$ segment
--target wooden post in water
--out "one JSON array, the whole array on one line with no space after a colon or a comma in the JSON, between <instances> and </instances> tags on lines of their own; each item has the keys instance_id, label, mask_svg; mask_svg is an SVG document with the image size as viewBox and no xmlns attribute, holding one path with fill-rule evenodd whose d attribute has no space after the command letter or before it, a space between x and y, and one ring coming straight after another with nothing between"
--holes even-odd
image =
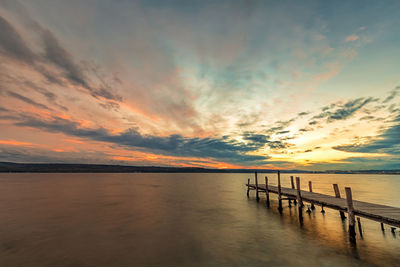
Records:
<instances>
[{"instance_id":1,"label":"wooden post in water","mask_svg":"<svg viewBox=\"0 0 400 267\"><path fill-rule=\"evenodd\" d=\"M302 225L303 219L303 213L302 215L303 209L303 204L301 195L300 186L300 178L298 177L296 177L297 196L298 207L299 219L299 220Z\"/></svg>"},{"instance_id":2,"label":"wooden post in water","mask_svg":"<svg viewBox=\"0 0 400 267\"><path fill-rule=\"evenodd\" d=\"M259 201L259 196L258 183L257 172L255 172L255 179L256 193L256 200Z\"/></svg>"},{"instance_id":3,"label":"wooden post in water","mask_svg":"<svg viewBox=\"0 0 400 267\"><path fill-rule=\"evenodd\" d=\"M336 198L340 198L340 192L339 188L337 184L333 184L334 192L335 192L335 196ZM340 211L340 216L342 220L346 219L346 217L343 211Z\"/></svg>"},{"instance_id":4,"label":"wooden post in water","mask_svg":"<svg viewBox=\"0 0 400 267\"><path fill-rule=\"evenodd\" d=\"M360 217L357 217L357 220L359 232L361 237L362 237L362 228L360 220Z\"/></svg>"},{"instance_id":5,"label":"wooden post in water","mask_svg":"<svg viewBox=\"0 0 400 267\"><path fill-rule=\"evenodd\" d=\"M278 201L279 205L278 206L278 210L281 212L283 210L282 205L281 187L280 175L280 171L277 172L278 178Z\"/></svg>"},{"instance_id":6,"label":"wooden post in water","mask_svg":"<svg viewBox=\"0 0 400 267\"><path fill-rule=\"evenodd\" d=\"M269 193L268 184L268 178L266 175L265 177L266 193L266 204L268 208L270 205Z\"/></svg>"},{"instance_id":7,"label":"wooden post in water","mask_svg":"<svg viewBox=\"0 0 400 267\"><path fill-rule=\"evenodd\" d=\"M249 197L250 185L249 187L250 183L250 178L248 178L247 189L247 197Z\"/></svg>"},{"instance_id":8,"label":"wooden post in water","mask_svg":"<svg viewBox=\"0 0 400 267\"><path fill-rule=\"evenodd\" d=\"M345 187L346 196L347 208L348 216L349 230L350 240L351 242L355 242L355 218L354 209L353 205L351 188L349 187Z\"/></svg>"},{"instance_id":9,"label":"wooden post in water","mask_svg":"<svg viewBox=\"0 0 400 267\"><path fill-rule=\"evenodd\" d=\"M297 200L299 207L303 207L304 206L303 203L301 195L300 181L300 177L296 177L296 181L297 193Z\"/></svg>"},{"instance_id":10,"label":"wooden post in water","mask_svg":"<svg viewBox=\"0 0 400 267\"><path fill-rule=\"evenodd\" d=\"M307 182L309 183L309 192L312 192L312 181ZM315 208L314 204L311 202L311 209L314 210Z\"/></svg>"},{"instance_id":11,"label":"wooden post in water","mask_svg":"<svg viewBox=\"0 0 400 267\"><path fill-rule=\"evenodd\" d=\"M293 176L290 176L291 182L291 188L294 189L295 189L294 180ZM295 199L293 202L296 206L297 202Z\"/></svg>"}]
</instances>

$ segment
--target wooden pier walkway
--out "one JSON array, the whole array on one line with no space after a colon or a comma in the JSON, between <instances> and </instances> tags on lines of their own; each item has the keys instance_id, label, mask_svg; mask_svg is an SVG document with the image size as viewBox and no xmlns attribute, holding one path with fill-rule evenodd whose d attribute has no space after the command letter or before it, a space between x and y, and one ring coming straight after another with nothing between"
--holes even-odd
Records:
<instances>
[{"instance_id":1,"label":"wooden pier walkway","mask_svg":"<svg viewBox=\"0 0 400 267\"><path fill-rule=\"evenodd\" d=\"M354 200L353 199L354 211L355 215L358 216L363 217L397 227L400 227L400 208L376 204ZM301 190L302 200L311 203L345 212L347 212L347 206L346 199L312 192ZM281 194L293 200L296 200L297 190L289 188L281 187ZM268 189L270 193L278 194L278 187L274 186L268 185ZM258 187L260 192L266 192L266 188L265 184L259 184ZM256 188L255 184L249 184L250 188L254 190Z\"/></svg>"},{"instance_id":2,"label":"wooden pier walkway","mask_svg":"<svg viewBox=\"0 0 400 267\"><path fill-rule=\"evenodd\" d=\"M282 211L282 200L289 200L289 206L291 206L291 200L295 205L297 201L300 212L298 216L302 216L303 201L307 202L311 204L311 209L314 209L314 205L318 205L322 207L322 213L324 207L335 209L340 211L340 215L343 220L347 217L344 216L345 211L348 215L349 229L350 239L355 240L355 216L361 217L373 220L381 223L381 228L384 232L384 224L390 225L393 233L396 227L400 227L400 208L354 200L352 198L351 188L347 187L345 188L346 194L346 198L341 198L339 189L337 184L333 184L335 196L317 193L312 191L312 184L310 180L308 183L309 191L301 190L300 185L300 178L296 176L296 189L294 183L293 176L291 176L291 184L292 188L281 187L280 182L280 172L278 172L278 186L269 185L267 175L265 178L265 184L258 184L257 173L255 173L255 183L251 184L249 178L247 185L246 183L248 196L250 190L255 190L257 199L259 201L259 192L266 193L267 206L269 206L269 194L273 193L278 195L279 206L278 210ZM361 219L357 218L360 235L362 235L362 230L360 220ZM307 211L310 212L310 206Z\"/></svg>"}]
</instances>

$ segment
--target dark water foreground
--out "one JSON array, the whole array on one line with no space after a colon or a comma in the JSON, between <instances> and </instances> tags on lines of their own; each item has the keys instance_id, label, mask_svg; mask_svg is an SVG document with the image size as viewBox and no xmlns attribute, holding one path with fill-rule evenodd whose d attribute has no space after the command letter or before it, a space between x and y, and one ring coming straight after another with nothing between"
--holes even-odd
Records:
<instances>
[{"instance_id":1,"label":"dark water foreground","mask_svg":"<svg viewBox=\"0 0 400 267\"><path fill-rule=\"evenodd\" d=\"M258 204L253 195L248 200L244 184L251 175L246 174L38 174L0 174L0 266L267 266L285 265L289 266L400 266L400 230L393 235L388 228L383 234L378 223L362 219L364 234L362 239L358 234L356 246L349 244L346 225L341 222L338 212L327 209L324 215L320 213L319 207L310 215L304 214L304 222L299 224L296 207L289 209L285 201L283 215L278 214L275 195L270 209L265 208L264 195ZM354 199L396 206L400 206L400 175L337 175L319 174L315 175L301 175L304 189L308 180L313 180L313 191L333 194L332 183L339 183L341 191L345 185L352 187ZM282 175L282 186L289 186L288 175ZM267 174L272 183L277 179L275 174Z\"/></svg>"}]
</instances>

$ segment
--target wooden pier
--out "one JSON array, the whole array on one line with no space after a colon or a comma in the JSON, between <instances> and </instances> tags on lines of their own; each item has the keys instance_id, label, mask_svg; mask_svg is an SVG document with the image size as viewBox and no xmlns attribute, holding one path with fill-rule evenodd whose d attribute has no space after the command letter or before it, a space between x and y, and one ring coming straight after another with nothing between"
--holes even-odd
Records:
<instances>
[{"instance_id":1,"label":"wooden pier","mask_svg":"<svg viewBox=\"0 0 400 267\"><path fill-rule=\"evenodd\" d=\"M307 202L311 204L311 208L313 209L315 204L321 206L323 212L323 207L331 208L340 211L340 218L345 219L344 211L348 214L350 240L354 239L355 235L355 216L371 219L381 223L381 228L384 232L384 224L391 225L392 232L396 227L400 227L400 208L377 204L354 200L352 198L351 188L347 187L345 188L346 198L341 198L339 189L337 184L333 184L333 188L335 196L317 193L312 191L312 184L310 180L309 185L309 191L301 190L300 185L300 178L296 176L296 188L294 187L293 176L291 176L291 184L292 188L281 187L280 182L280 174L278 171L278 186L269 185L267 176L265 178L266 184L258 184L257 175L256 173L255 184L251 184L249 179L247 185L246 183L248 195L250 190L255 190L257 199L258 201L260 192L266 193L267 206L269 207L269 194L273 193L278 195L279 211L282 211L282 200L287 199L289 202L289 208L291 205L291 200L295 205L297 201L300 212L299 215L302 216L301 212L303 208L303 202ZM357 218L360 235L362 235L361 228L361 224L359 218Z\"/></svg>"}]
</instances>

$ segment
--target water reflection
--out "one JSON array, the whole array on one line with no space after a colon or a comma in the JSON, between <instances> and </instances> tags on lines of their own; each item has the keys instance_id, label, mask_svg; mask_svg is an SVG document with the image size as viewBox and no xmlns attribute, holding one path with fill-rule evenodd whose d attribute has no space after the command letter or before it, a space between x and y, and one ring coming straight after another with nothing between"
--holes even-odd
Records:
<instances>
[{"instance_id":1,"label":"water reflection","mask_svg":"<svg viewBox=\"0 0 400 267\"><path fill-rule=\"evenodd\" d=\"M349 242L346 223L341 220L338 212L328 209L322 214L318 205L309 215L303 211L303 221L299 220L298 206L288 207L288 202L284 199L282 214L279 213L276 196L272 195L269 209L265 203L265 195L261 194L261 200L256 202L253 190L247 199L245 185L249 174L0 174L0 266L206 266L252 266L265 265L304 266L322 266L396 265L400 258L400 244L387 227L385 239L378 223L362 219L363 241L358 234L356 247ZM346 176L310 176L315 192L332 193L332 181L345 185L353 183L354 199L378 199L383 203L391 201L398 204L400 196L393 190L386 191L391 178L393 187L398 186L399 177L367 176L365 180L361 177L350 178ZM371 193L366 186L358 190L356 185L365 183L376 189ZM282 184L289 183L289 176L282 175Z\"/></svg>"}]
</instances>

